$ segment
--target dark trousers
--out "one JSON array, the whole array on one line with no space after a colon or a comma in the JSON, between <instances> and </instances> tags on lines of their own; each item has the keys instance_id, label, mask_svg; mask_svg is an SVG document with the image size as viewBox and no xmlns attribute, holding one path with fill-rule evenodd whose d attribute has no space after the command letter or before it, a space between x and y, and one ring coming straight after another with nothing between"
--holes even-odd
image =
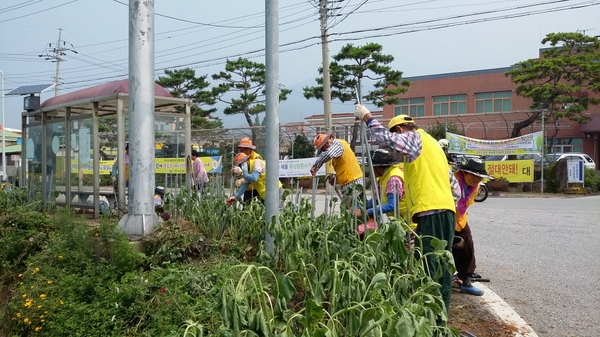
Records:
<instances>
[{"instance_id":1,"label":"dark trousers","mask_svg":"<svg viewBox=\"0 0 600 337\"><path fill-rule=\"evenodd\" d=\"M246 190L243 195L243 200L241 200L245 203L249 202L255 197L260 199L261 200L257 191L255 190L257 189L253 189L251 190Z\"/></svg>"},{"instance_id":2,"label":"dark trousers","mask_svg":"<svg viewBox=\"0 0 600 337\"><path fill-rule=\"evenodd\" d=\"M431 236L447 242L445 249L450 252L454 237L455 219L455 214L451 211L447 210L438 213L417 217L417 222L416 233L422 236ZM435 258L431 256L427 256L428 268L428 274L436 281L440 283L441 287L441 294L447 310L449 309L452 290L452 275L448 270L444 270L441 278L435 280L435 274L440 267ZM432 238L422 237L423 254L434 251L434 249L431 245Z\"/></svg>"},{"instance_id":3,"label":"dark trousers","mask_svg":"<svg viewBox=\"0 0 600 337\"><path fill-rule=\"evenodd\" d=\"M476 267L476 262L474 250L474 245L469 224L468 226L468 222L465 227L460 231L455 231L455 235L460 237L464 240L464 244L462 248L452 248L452 253L457 271L458 277L459 279L464 280L467 278L470 278L475 271Z\"/></svg>"}]
</instances>

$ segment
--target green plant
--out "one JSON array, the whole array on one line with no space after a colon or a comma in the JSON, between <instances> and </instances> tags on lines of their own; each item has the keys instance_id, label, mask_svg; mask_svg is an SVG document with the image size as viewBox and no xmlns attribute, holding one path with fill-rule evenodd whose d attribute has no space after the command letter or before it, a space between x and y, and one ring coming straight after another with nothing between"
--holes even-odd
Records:
<instances>
[{"instance_id":1,"label":"green plant","mask_svg":"<svg viewBox=\"0 0 600 337\"><path fill-rule=\"evenodd\" d=\"M600 186L600 177L596 172L595 170L584 167L584 184L585 186L590 188L593 192L597 192L599 190Z\"/></svg>"},{"instance_id":2,"label":"green plant","mask_svg":"<svg viewBox=\"0 0 600 337\"><path fill-rule=\"evenodd\" d=\"M493 181L508 181L505 177L501 176L494 176L493 179L494 177Z\"/></svg>"}]
</instances>

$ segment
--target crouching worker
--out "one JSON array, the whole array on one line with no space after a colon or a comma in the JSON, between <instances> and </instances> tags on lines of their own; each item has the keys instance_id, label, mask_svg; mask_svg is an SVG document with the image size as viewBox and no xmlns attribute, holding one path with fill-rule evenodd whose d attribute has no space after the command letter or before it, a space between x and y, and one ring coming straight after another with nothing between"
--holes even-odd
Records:
<instances>
[{"instance_id":1,"label":"crouching worker","mask_svg":"<svg viewBox=\"0 0 600 337\"><path fill-rule=\"evenodd\" d=\"M158 215L162 214L164 211L164 200L163 202L164 196L164 187L158 185L155 189L154 201L155 211Z\"/></svg>"},{"instance_id":2,"label":"crouching worker","mask_svg":"<svg viewBox=\"0 0 600 337\"><path fill-rule=\"evenodd\" d=\"M455 175L460 185L461 195L456 204L456 212L455 243L452 248L452 252L454 259L457 272L458 281L460 285L461 292L479 296L483 295L484 291L472 285L471 278L476 268L476 264L473 240L468 222L468 215L467 210L469 206L473 204L479 189L479 183L485 178L490 178L485 169L485 165L483 161L479 159L469 159L466 164L457 166L457 171ZM462 240L456 239L459 236Z\"/></svg>"},{"instance_id":3,"label":"crouching worker","mask_svg":"<svg viewBox=\"0 0 600 337\"><path fill-rule=\"evenodd\" d=\"M407 205L404 196L404 175L400 161L396 160L389 151L382 149L376 149L371 156L371 160L373 167L373 171L378 182L377 187L377 193L379 197L380 205L376 205L377 201L367 200L366 210L369 220L366 224L359 226L358 231L360 236L363 236L366 228L373 230L378 226L372 219L376 214L385 214L399 219L403 218L406 219L407 213ZM365 210L353 209L353 213L359 218ZM407 221L413 229L417 226L412 221Z\"/></svg>"},{"instance_id":4,"label":"crouching worker","mask_svg":"<svg viewBox=\"0 0 600 337\"><path fill-rule=\"evenodd\" d=\"M258 194L260 200L264 203L267 197L266 184L266 164L264 160L260 159L250 159L250 156L244 153L237 153L234 159L234 165L232 172L237 178L234 185L239 188L238 189L235 195L226 200L227 205L230 205L237 200L240 200L251 183ZM283 191L281 182L279 182L279 192L277 197L281 200L281 198Z\"/></svg>"}]
</instances>

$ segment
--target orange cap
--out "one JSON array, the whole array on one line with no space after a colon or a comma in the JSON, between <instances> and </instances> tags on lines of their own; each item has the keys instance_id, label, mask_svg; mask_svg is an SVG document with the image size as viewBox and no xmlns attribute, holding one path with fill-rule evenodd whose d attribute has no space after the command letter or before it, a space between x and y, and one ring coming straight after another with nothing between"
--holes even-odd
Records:
<instances>
[{"instance_id":1,"label":"orange cap","mask_svg":"<svg viewBox=\"0 0 600 337\"><path fill-rule=\"evenodd\" d=\"M333 134L329 135L330 136L323 134L319 134L315 137L314 141L314 145L317 149L320 152L323 147L328 141L328 140L333 138Z\"/></svg>"},{"instance_id":2,"label":"orange cap","mask_svg":"<svg viewBox=\"0 0 600 337\"><path fill-rule=\"evenodd\" d=\"M239 165L245 162L249 159L249 155L247 155L243 153L237 153L235 157L234 158L234 165Z\"/></svg>"},{"instance_id":3,"label":"orange cap","mask_svg":"<svg viewBox=\"0 0 600 337\"><path fill-rule=\"evenodd\" d=\"M241 148L247 148L256 149L256 145L255 147L252 143L252 139L246 137L241 139L239 145L236 147Z\"/></svg>"}]
</instances>

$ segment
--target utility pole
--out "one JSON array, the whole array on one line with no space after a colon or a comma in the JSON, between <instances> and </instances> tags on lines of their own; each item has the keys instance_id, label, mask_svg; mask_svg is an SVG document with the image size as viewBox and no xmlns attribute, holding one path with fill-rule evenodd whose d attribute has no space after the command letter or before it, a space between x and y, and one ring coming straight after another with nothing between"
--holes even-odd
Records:
<instances>
[{"instance_id":1,"label":"utility pole","mask_svg":"<svg viewBox=\"0 0 600 337\"><path fill-rule=\"evenodd\" d=\"M60 28L59 33L58 40L53 49L52 44L53 43L49 43L47 48L44 54L39 55L39 57L43 57L47 60L52 60L52 62L56 62L55 85L55 96L59 96L60 74L60 63L66 60L62 57L66 55L65 51L70 51L77 54L72 44L68 43L72 48L65 47L67 46L67 42L63 41L61 37L62 33L62 28Z\"/></svg>"},{"instance_id":2,"label":"utility pole","mask_svg":"<svg viewBox=\"0 0 600 337\"><path fill-rule=\"evenodd\" d=\"M328 0L320 0L319 7L320 18L321 38L322 49L323 89L324 115L324 125L326 130L326 134L331 134L332 132L331 92L329 51L328 44L328 30L327 26L328 20Z\"/></svg>"}]
</instances>

